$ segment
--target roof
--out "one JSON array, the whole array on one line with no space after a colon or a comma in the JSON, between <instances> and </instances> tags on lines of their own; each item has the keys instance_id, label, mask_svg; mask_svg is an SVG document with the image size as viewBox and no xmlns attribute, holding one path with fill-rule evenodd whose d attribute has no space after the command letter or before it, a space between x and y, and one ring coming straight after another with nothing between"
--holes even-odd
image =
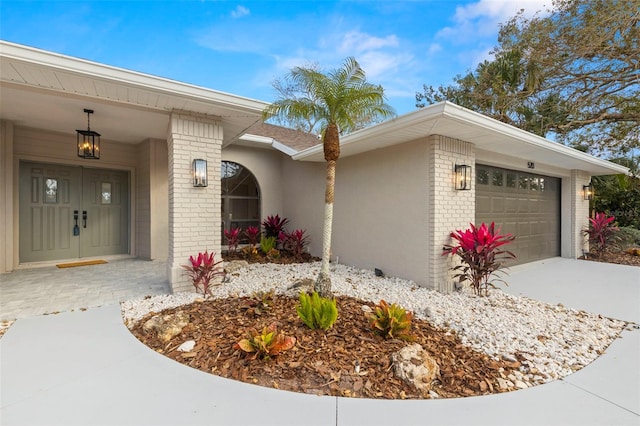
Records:
<instances>
[{"instance_id":1,"label":"roof","mask_svg":"<svg viewBox=\"0 0 640 426\"><path fill-rule=\"evenodd\" d=\"M95 111L91 118L91 125L102 134L103 138L126 143L137 143L147 138L165 139L171 111L190 111L219 119L224 127L224 138L227 143L243 134L247 128L261 119L261 113L268 103L180 82L29 47L0 40L0 116L20 126L46 129L59 132L74 133L77 127L85 124L86 117L82 109L89 108Z\"/></svg>"},{"instance_id":2,"label":"roof","mask_svg":"<svg viewBox=\"0 0 640 426\"><path fill-rule=\"evenodd\" d=\"M249 127L243 135L239 138L236 144L254 146L253 143L263 143L274 147L289 155L291 155L317 145L321 144L320 139L315 135L297 130L287 128L262 122L258 122Z\"/></svg>"},{"instance_id":3,"label":"roof","mask_svg":"<svg viewBox=\"0 0 640 426\"><path fill-rule=\"evenodd\" d=\"M385 122L358 131L341 138L341 157L346 157L411 141L433 135L441 135L473 143L477 150L498 153L564 169L574 169L586 171L592 175L625 174L629 172L628 168L607 161L544 138L462 107L450 102L444 101L397 117ZM322 146L315 146L304 150L291 156L296 160L307 161L325 161Z\"/></svg>"}]
</instances>

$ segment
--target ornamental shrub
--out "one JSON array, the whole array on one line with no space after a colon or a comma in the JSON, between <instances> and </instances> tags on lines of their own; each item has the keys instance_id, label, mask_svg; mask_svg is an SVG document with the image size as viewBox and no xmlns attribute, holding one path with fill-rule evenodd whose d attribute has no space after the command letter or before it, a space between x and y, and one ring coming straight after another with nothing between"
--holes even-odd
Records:
<instances>
[{"instance_id":1,"label":"ornamental shrub","mask_svg":"<svg viewBox=\"0 0 640 426\"><path fill-rule=\"evenodd\" d=\"M314 291L310 296L305 292L301 292L299 296L300 305L295 308L300 318L309 328L313 329L320 328L326 331L333 326L338 316L337 303L335 299L325 298L320 296Z\"/></svg>"},{"instance_id":2,"label":"ornamental shrub","mask_svg":"<svg viewBox=\"0 0 640 426\"><path fill-rule=\"evenodd\" d=\"M503 266L502 261L517 258L512 252L500 249L501 246L511 243L516 238L510 234L500 235L500 230L496 231L493 221L489 226L483 223L478 227L470 223L470 228L464 231L457 230L449 235L458 243L453 245L445 245L442 255L458 255L463 263L452 268L457 272L454 276L461 284L468 281L477 295L481 295L484 289L484 295L488 295L488 287L497 281L507 283L491 277Z\"/></svg>"},{"instance_id":3,"label":"ornamental shrub","mask_svg":"<svg viewBox=\"0 0 640 426\"><path fill-rule=\"evenodd\" d=\"M589 219L589 228L583 231L587 235L591 252L598 256L610 247L611 244L618 241L617 233L619 229L614 225L615 217L613 216L608 216L604 213L596 213L594 217Z\"/></svg>"}]
</instances>

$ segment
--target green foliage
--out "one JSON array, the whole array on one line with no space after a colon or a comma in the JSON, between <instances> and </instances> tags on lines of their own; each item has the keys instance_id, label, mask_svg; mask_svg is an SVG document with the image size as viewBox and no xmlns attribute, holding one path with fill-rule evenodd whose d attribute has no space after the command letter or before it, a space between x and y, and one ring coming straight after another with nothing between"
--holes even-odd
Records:
<instances>
[{"instance_id":1,"label":"green foliage","mask_svg":"<svg viewBox=\"0 0 640 426\"><path fill-rule=\"evenodd\" d=\"M385 300L381 300L379 304L375 306L374 312L368 316L372 327L375 331L386 339L390 339L397 338L410 341L413 337L409 334L412 324L413 314L396 304L389 305Z\"/></svg>"},{"instance_id":2,"label":"green foliage","mask_svg":"<svg viewBox=\"0 0 640 426\"><path fill-rule=\"evenodd\" d=\"M615 216L619 226L640 229L640 178L632 176L620 175L614 175L610 176L593 176L592 180L595 196L591 207L596 211Z\"/></svg>"},{"instance_id":3,"label":"green foliage","mask_svg":"<svg viewBox=\"0 0 640 426\"><path fill-rule=\"evenodd\" d=\"M326 298L320 297L316 291L309 295L302 291L299 296L300 303L296 308L299 317L309 328L314 329L319 328L326 331L333 326L338 316L337 303L335 299Z\"/></svg>"},{"instance_id":4,"label":"green foliage","mask_svg":"<svg viewBox=\"0 0 640 426\"><path fill-rule=\"evenodd\" d=\"M416 106L420 107L440 101L447 100L542 136L551 135L556 140L571 146L587 148L591 153L620 154L625 156L634 148L640 148L640 93L638 59L640 55L640 31L637 0L553 0L553 9L541 12L530 18L521 13L501 25L497 47L493 50L494 59L480 64L475 71L453 79L453 84L436 88L425 85L423 92L416 93Z\"/></svg>"},{"instance_id":5,"label":"green foliage","mask_svg":"<svg viewBox=\"0 0 640 426\"><path fill-rule=\"evenodd\" d=\"M625 250L629 248L640 247L640 230L630 227L619 227L617 235L619 240L617 243L619 250Z\"/></svg>"},{"instance_id":6,"label":"green foliage","mask_svg":"<svg viewBox=\"0 0 640 426\"><path fill-rule=\"evenodd\" d=\"M291 348L295 345L296 341L295 337L285 336L283 332L278 333L276 323L274 323L264 328L260 334L255 330L251 330L247 333L246 337L235 344L234 349L254 354L252 359L261 358L267 359Z\"/></svg>"},{"instance_id":7,"label":"green foliage","mask_svg":"<svg viewBox=\"0 0 640 426\"><path fill-rule=\"evenodd\" d=\"M271 250L275 249L277 240L276 237L267 237L263 236L260 241L260 247L264 254L268 254Z\"/></svg>"}]
</instances>

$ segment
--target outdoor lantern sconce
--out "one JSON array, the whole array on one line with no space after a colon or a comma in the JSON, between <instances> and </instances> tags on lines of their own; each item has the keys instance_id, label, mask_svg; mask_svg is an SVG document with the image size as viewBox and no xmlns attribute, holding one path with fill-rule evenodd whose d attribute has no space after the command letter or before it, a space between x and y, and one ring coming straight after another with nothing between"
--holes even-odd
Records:
<instances>
[{"instance_id":1,"label":"outdoor lantern sconce","mask_svg":"<svg viewBox=\"0 0 640 426\"><path fill-rule=\"evenodd\" d=\"M100 159L100 134L90 129L90 116L94 111L90 109L84 109L88 119L87 130L77 130L77 150L78 157L89 159Z\"/></svg>"},{"instance_id":2,"label":"outdoor lantern sconce","mask_svg":"<svg viewBox=\"0 0 640 426\"><path fill-rule=\"evenodd\" d=\"M583 196L584 200L589 200L589 201L593 199L593 193L594 195L592 184L590 183L587 185L583 185Z\"/></svg>"},{"instance_id":3,"label":"outdoor lantern sconce","mask_svg":"<svg viewBox=\"0 0 640 426\"><path fill-rule=\"evenodd\" d=\"M203 159L194 159L192 163L193 179L193 187L207 187L207 161Z\"/></svg>"},{"instance_id":4,"label":"outdoor lantern sconce","mask_svg":"<svg viewBox=\"0 0 640 426\"><path fill-rule=\"evenodd\" d=\"M471 170L471 166L467 165L456 165L454 170L455 174L455 190L471 190L471 179L472 175Z\"/></svg>"}]
</instances>

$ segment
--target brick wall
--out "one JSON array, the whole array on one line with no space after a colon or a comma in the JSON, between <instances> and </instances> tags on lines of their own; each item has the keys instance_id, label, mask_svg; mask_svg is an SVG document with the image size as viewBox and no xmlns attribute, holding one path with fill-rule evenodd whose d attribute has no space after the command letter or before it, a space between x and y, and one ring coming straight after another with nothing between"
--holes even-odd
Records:
<instances>
[{"instance_id":1,"label":"brick wall","mask_svg":"<svg viewBox=\"0 0 640 426\"><path fill-rule=\"evenodd\" d=\"M455 260L448 256L442 256L442 246L451 242L450 233L458 229L465 229L474 222L475 214L475 150L473 144L466 142L442 136L435 135L430 137L428 153L429 183L428 187L429 209L429 239L428 244L429 282L431 287L444 292L449 292L453 290L453 282L451 268ZM454 185L454 168L456 164L472 165L472 181L471 190L455 190Z\"/></svg>"},{"instance_id":2,"label":"brick wall","mask_svg":"<svg viewBox=\"0 0 640 426\"><path fill-rule=\"evenodd\" d=\"M575 258L582 256L584 251L588 251L589 247L587 238L582 231L588 228L589 224L589 201L584 199L583 190L583 186L589 184L591 177L587 172L576 170L571 170L571 207L573 223L571 233L571 250L570 257Z\"/></svg>"},{"instance_id":3,"label":"brick wall","mask_svg":"<svg viewBox=\"0 0 640 426\"><path fill-rule=\"evenodd\" d=\"M167 141L169 158L169 232L168 275L173 291L193 291L193 286L184 275L181 266L188 261L189 256L205 250L214 251L219 257L221 237L221 204L220 172L222 137L222 125L212 117L175 112L171 116ZM207 159L208 177L208 186L204 188L193 188L192 161L197 158Z\"/></svg>"}]
</instances>

